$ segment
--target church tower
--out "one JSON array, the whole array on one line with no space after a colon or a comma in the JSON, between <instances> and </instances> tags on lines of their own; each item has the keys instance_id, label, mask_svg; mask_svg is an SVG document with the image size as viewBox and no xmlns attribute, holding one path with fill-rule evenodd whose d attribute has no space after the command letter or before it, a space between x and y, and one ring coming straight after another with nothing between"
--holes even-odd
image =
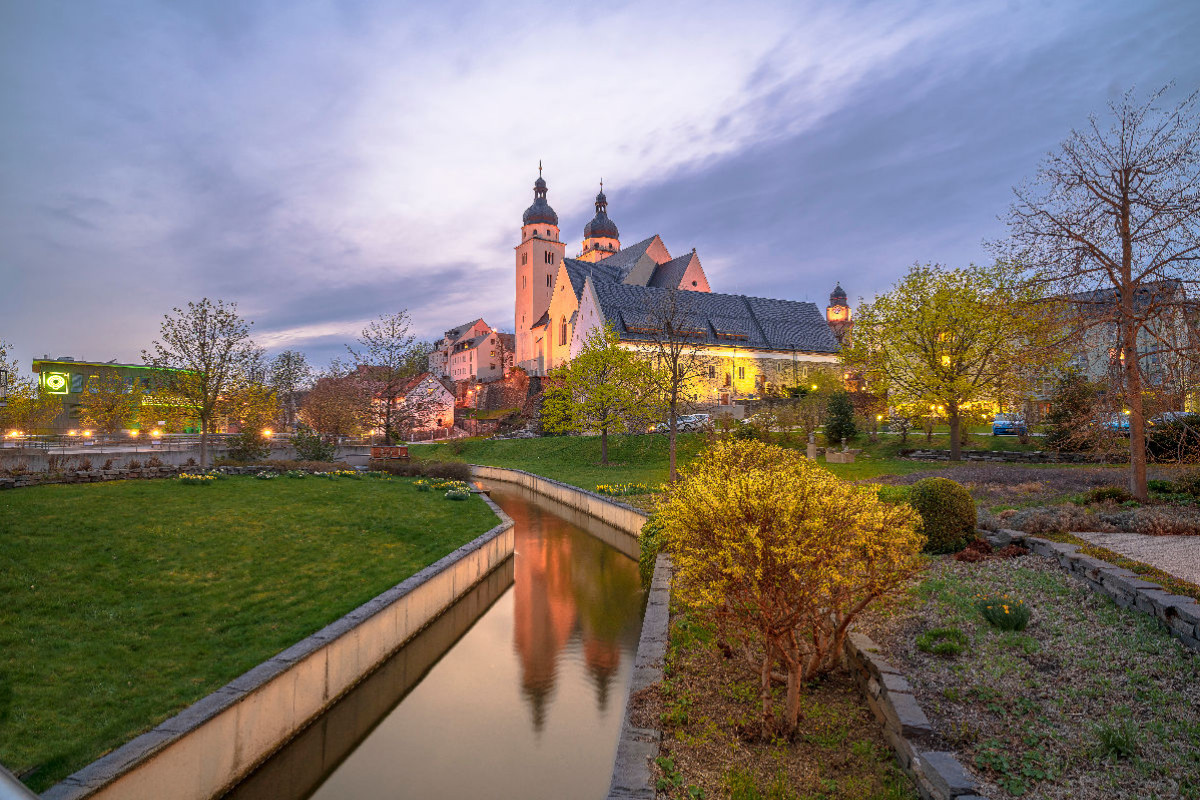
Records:
<instances>
[{"instance_id":1,"label":"church tower","mask_svg":"<svg viewBox=\"0 0 1200 800\"><path fill-rule=\"evenodd\" d=\"M845 340L852 326L851 311L847 301L847 295L838 282L830 297L826 313L828 325L840 344L846 344Z\"/></svg>"},{"instance_id":2,"label":"church tower","mask_svg":"<svg viewBox=\"0 0 1200 800\"><path fill-rule=\"evenodd\" d=\"M533 374L540 373L538 355L535 334L531 329L548 310L556 274L565 254L565 245L560 239L557 214L547 202L547 185L542 176L542 167L539 161L539 175L534 185L534 202L523 214L520 243L515 248L516 271L514 328L516 335L515 363Z\"/></svg>"},{"instance_id":3,"label":"church tower","mask_svg":"<svg viewBox=\"0 0 1200 800\"><path fill-rule=\"evenodd\" d=\"M585 225L582 249L579 260L595 263L620 249L619 234L616 225L608 217L606 212L607 200L603 190L603 180L600 181L600 191L595 199L596 216Z\"/></svg>"}]
</instances>

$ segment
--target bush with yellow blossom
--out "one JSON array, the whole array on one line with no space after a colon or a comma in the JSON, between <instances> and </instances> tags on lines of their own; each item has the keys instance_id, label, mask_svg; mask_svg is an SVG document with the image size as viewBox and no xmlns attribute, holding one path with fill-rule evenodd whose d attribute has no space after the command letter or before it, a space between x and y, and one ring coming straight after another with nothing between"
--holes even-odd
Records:
<instances>
[{"instance_id":1,"label":"bush with yellow blossom","mask_svg":"<svg viewBox=\"0 0 1200 800\"><path fill-rule=\"evenodd\" d=\"M715 444L683 472L682 480L668 488L657 509L664 542L675 564L674 591L682 603L714 610L730 632L760 646L752 650L759 675L764 733L775 725L770 688L773 668L780 664L788 678L782 729L790 733L797 727L802 683L837 666L845 636L853 619L871 602L897 589L918 567L924 537L919 533L920 519L912 507L879 502L878 487L850 485L793 451L755 441L735 441Z\"/></svg>"}]
</instances>

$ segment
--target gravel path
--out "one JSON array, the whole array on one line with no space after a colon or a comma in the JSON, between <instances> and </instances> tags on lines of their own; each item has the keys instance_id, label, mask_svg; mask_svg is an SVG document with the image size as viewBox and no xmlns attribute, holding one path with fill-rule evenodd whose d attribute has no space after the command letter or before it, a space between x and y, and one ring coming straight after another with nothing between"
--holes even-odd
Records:
<instances>
[{"instance_id":1,"label":"gravel path","mask_svg":"<svg viewBox=\"0 0 1200 800\"><path fill-rule=\"evenodd\" d=\"M1131 533L1094 533L1082 532L1075 535L1096 545L1122 554L1127 557L1153 566L1191 583L1200 585L1200 536L1154 536Z\"/></svg>"}]
</instances>

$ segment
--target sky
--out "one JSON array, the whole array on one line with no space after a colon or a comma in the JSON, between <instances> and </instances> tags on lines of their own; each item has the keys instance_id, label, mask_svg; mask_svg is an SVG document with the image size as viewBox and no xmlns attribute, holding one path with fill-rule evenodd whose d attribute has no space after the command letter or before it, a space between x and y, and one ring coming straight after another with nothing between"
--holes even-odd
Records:
<instances>
[{"instance_id":1,"label":"sky","mask_svg":"<svg viewBox=\"0 0 1200 800\"><path fill-rule=\"evenodd\" d=\"M625 245L659 233L674 256L696 248L714 291L825 303L837 281L856 302L888 289L914 262L985 263L1016 184L1033 177L1044 154L1131 87L1143 95L1174 81L1165 101L1178 101L1200 86L1200 4L1192 0L901 2L577 3L240 0L0 0L0 332L24 370L42 354L138 363L170 309L204 297L236 302L267 352L300 349L317 365L342 354L368 320L406 308L423 339L478 317L512 331L514 250L540 159L569 255L575 256L600 178Z\"/></svg>"}]
</instances>

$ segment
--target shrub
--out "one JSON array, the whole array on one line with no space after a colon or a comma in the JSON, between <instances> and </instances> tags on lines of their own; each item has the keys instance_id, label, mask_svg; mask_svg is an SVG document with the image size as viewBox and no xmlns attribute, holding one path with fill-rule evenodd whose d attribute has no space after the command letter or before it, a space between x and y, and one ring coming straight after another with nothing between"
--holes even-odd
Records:
<instances>
[{"instance_id":1,"label":"shrub","mask_svg":"<svg viewBox=\"0 0 1200 800\"><path fill-rule=\"evenodd\" d=\"M921 651L935 655L946 657L952 657L961 654L966 648L968 641L966 636L961 630L951 627L942 627L928 630L920 634L916 639L917 646Z\"/></svg>"},{"instance_id":2,"label":"shrub","mask_svg":"<svg viewBox=\"0 0 1200 800\"><path fill-rule=\"evenodd\" d=\"M1031 617L1031 612L1022 600L1009 598L1006 594L998 597L994 596L982 597L977 601L976 606L986 621L998 629L1008 631L1020 631L1025 629Z\"/></svg>"},{"instance_id":3,"label":"shrub","mask_svg":"<svg viewBox=\"0 0 1200 800\"><path fill-rule=\"evenodd\" d=\"M974 501L967 490L959 484L946 478L933 477L920 480L910 487L909 502L922 518L922 531L927 538L926 551L933 553L952 553L963 549L976 535L976 510Z\"/></svg>"},{"instance_id":4,"label":"shrub","mask_svg":"<svg viewBox=\"0 0 1200 800\"><path fill-rule=\"evenodd\" d=\"M909 486L901 486L881 485L878 489L878 497L881 502L896 504L909 503Z\"/></svg>"},{"instance_id":5,"label":"shrub","mask_svg":"<svg viewBox=\"0 0 1200 800\"><path fill-rule=\"evenodd\" d=\"M462 486L456 486L446 491L445 498L450 500L459 501L467 500L471 497L472 493L469 488Z\"/></svg>"},{"instance_id":6,"label":"shrub","mask_svg":"<svg viewBox=\"0 0 1200 800\"><path fill-rule=\"evenodd\" d=\"M157 468L163 466L163 462L157 456L153 456L147 460L146 465L148 467ZM90 469L90 461L89 466Z\"/></svg>"},{"instance_id":7,"label":"shrub","mask_svg":"<svg viewBox=\"0 0 1200 800\"><path fill-rule=\"evenodd\" d=\"M407 462L390 460L386 461L373 461L368 465L373 469L397 476L404 477L436 477L467 481L472 478L470 466L463 462L448 462L419 459L413 459Z\"/></svg>"},{"instance_id":8,"label":"shrub","mask_svg":"<svg viewBox=\"0 0 1200 800\"><path fill-rule=\"evenodd\" d=\"M336 455L337 448L334 443L325 439L309 427L300 426L293 437L292 443L300 460L326 462L332 461Z\"/></svg>"},{"instance_id":9,"label":"shrub","mask_svg":"<svg viewBox=\"0 0 1200 800\"><path fill-rule=\"evenodd\" d=\"M1153 461L1166 462L1193 463L1200 459L1200 415L1192 414L1185 417L1177 418L1168 422L1158 424L1148 430L1146 445L1148 457Z\"/></svg>"},{"instance_id":10,"label":"shrub","mask_svg":"<svg viewBox=\"0 0 1200 800\"><path fill-rule=\"evenodd\" d=\"M973 563L987 560L992 554L993 550L989 542L983 539L975 539L968 543L965 549L958 553L954 556L956 560L964 562Z\"/></svg>"},{"instance_id":11,"label":"shrub","mask_svg":"<svg viewBox=\"0 0 1200 800\"><path fill-rule=\"evenodd\" d=\"M1147 481L1148 491L1160 494L1176 494L1178 491L1175 484L1167 480L1152 479Z\"/></svg>"},{"instance_id":12,"label":"shrub","mask_svg":"<svg viewBox=\"0 0 1200 800\"><path fill-rule=\"evenodd\" d=\"M113 469L114 465L114 459L108 458L104 463L101 469L107 471ZM193 462L192 463L194 466L194 460L190 459L188 460Z\"/></svg>"},{"instance_id":13,"label":"shrub","mask_svg":"<svg viewBox=\"0 0 1200 800\"><path fill-rule=\"evenodd\" d=\"M1189 494L1200 499L1200 470L1191 470L1177 478L1174 484L1175 489L1181 493Z\"/></svg>"},{"instance_id":14,"label":"shrub","mask_svg":"<svg viewBox=\"0 0 1200 800\"><path fill-rule=\"evenodd\" d=\"M185 461L185 466L192 467L196 466L197 463L194 457L190 457ZM108 463L107 461L104 469L109 469L108 464L111 464L111 459Z\"/></svg>"},{"instance_id":15,"label":"shrub","mask_svg":"<svg viewBox=\"0 0 1200 800\"><path fill-rule=\"evenodd\" d=\"M269 443L258 433L251 431L245 431L227 438L228 450L227 455L228 459L236 463L245 464L268 457L270 453Z\"/></svg>"},{"instance_id":16,"label":"shrub","mask_svg":"<svg viewBox=\"0 0 1200 800\"><path fill-rule=\"evenodd\" d=\"M80 463L80 469L84 471L90 471L93 467L92 462L90 458L83 458Z\"/></svg>"},{"instance_id":17,"label":"shrub","mask_svg":"<svg viewBox=\"0 0 1200 800\"><path fill-rule=\"evenodd\" d=\"M135 459L131 459L126 465L125 468L131 470L136 470L141 469L142 465L141 462Z\"/></svg>"},{"instance_id":18,"label":"shrub","mask_svg":"<svg viewBox=\"0 0 1200 800\"><path fill-rule=\"evenodd\" d=\"M1084 494L1082 498L1084 504L1095 503L1099 503L1109 501L1119 504L1134 500L1128 491L1120 487L1101 487L1092 490Z\"/></svg>"},{"instance_id":19,"label":"shrub","mask_svg":"<svg viewBox=\"0 0 1200 800\"><path fill-rule=\"evenodd\" d=\"M742 635L763 645L762 675L780 664L788 678L782 725L787 733L796 730L803 684L838 665L844 639L853 620L873 600L898 590L918 567L922 541L917 515L909 506L880 503L877 487L849 485L794 451L754 441L717 443L682 471L682 480L668 487L658 506L663 538L675 564L674 591L680 602L707 609L720 609L728 624ZM763 697L762 718L766 727L777 713L771 696Z\"/></svg>"},{"instance_id":20,"label":"shrub","mask_svg":"<svg viewBox=\"0 0 1200 800\"><path fill-rule=\"evenodd\" d=\"M643 587L648 589L651 583L657 557L663 548L662 527L661 522L657 514L652 514L643 525L639 534L639 569Z\"/></svg>"}]
</instances>

